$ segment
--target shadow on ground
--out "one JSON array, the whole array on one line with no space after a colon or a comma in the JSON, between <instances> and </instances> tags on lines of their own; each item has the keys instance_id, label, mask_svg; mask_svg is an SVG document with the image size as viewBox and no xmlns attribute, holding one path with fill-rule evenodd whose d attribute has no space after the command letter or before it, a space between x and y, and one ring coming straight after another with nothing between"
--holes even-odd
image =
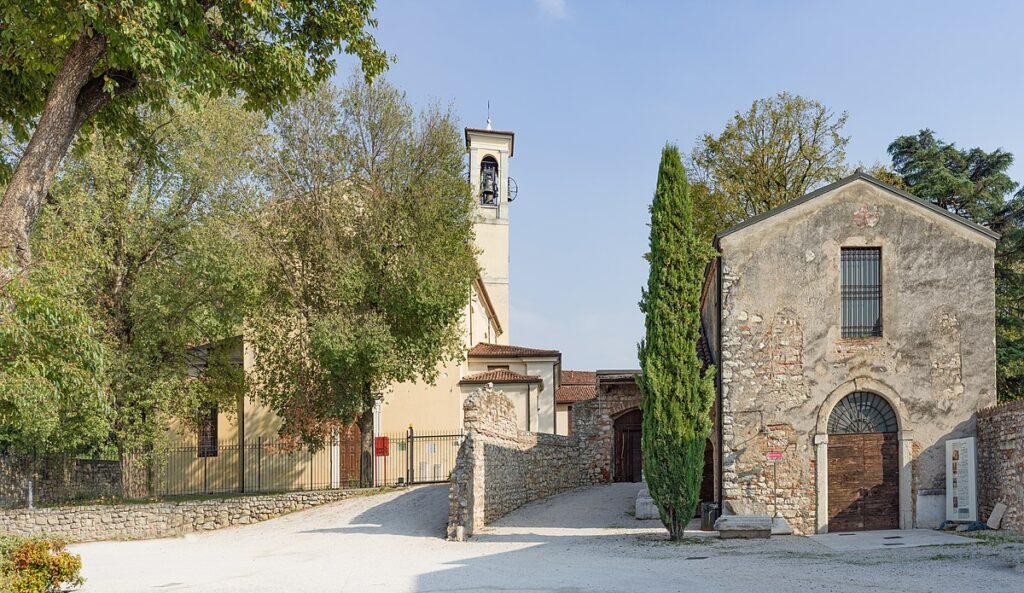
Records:
<instances>
[{"instance_id":1,"label":"shadow on ground","mask_svg":"<svg viewBox=\"0 0 1024 593\"><path fill-rule=\"evenodd\" d=\"M436 485L413 488L398 496L374 506L357 515L346 525L306 530L299 533L327 533L394 535L414 537L444 538L447 522L448 484Z\"/></svg>"}]
</instances>

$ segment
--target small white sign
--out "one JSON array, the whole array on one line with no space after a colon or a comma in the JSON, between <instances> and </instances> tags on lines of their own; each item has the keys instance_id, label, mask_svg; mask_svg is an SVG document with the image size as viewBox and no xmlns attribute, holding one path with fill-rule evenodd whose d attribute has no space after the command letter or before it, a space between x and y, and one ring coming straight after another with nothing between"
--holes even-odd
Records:
<instances>
[{"instance_id":1,"label":"small white sign","mask_svg":"<svg viewBox=\"0 0 1024 593\"><path fill-rule=\"evenodd\" d=\"M950 439L946 441L946 519L950 521L966 522L977 521L978 517L975 437L958 439Z\"/></svg>"}]
</instances>

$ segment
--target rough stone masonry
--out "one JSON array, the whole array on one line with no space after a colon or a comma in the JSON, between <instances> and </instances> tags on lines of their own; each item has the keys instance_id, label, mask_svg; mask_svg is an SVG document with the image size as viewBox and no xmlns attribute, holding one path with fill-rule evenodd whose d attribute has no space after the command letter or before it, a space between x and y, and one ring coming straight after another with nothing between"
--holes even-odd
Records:
<instances>
[{"instance_id":1,"label":"rough stone masonry","mask_svg":"<svg viewBox=\"0 0 1024 593\"><path fill-rule=\"evenodd\" d=\"M344 499L358 494L358 490L328 490L269 495L241 496L217 499L143 504L123 504L55 507L32 510L0 510L0 531L21 536L44 535L57 536L72 542L80 542L119 539L136 539L178 536L191 532L216 529L232 525L247 524L265 520L290 512Z\"/></svg>"},{"instance_id":2,"label":"rough stone masonry","mask_svg":"<svg viewBox=\"0 0 1024 593\"><path fill-rule=\"evenodd\" d=\"M978 415L977 441L978 469L979 517L983 520L988 517L996 504L1001 502L1008 505L1000 528L1020 531L1024 531L1024 399L981 410Z\"/></svg>"},{"instance_id":3,"label":"rough stone masonry","mask_svg":"<svg viewBox=\"0 0 1024 593\"><path fill-rule=\"evenodd\" d=\"M610 420L599 422L607 415L596 401L579 403L573 419L573 434L569 436L518 431L515 408L508 398L489 385L470 395L464 404L465 439L459 451L451 479L449 506L448 538L457 540L469 537L483 526L531 501L553 495L576 487L608 481L610 475L608 467L609 460L598 445L604 442L602 426L610 430Z\"/></svg>"},{"instance_id":4,"label":"rough stone masonry","mask_svg":"<svg viewBox=\"0 0 1024 593\"><path fill-rule=\"evenodd\" d=\"M876 394L889 402L898 420L899 480L898 520L901 527L929 527L922 518L943 514L945 439L975 435L975 412L995 403L993 238L859 173L811 198L720 236L718 269L721 292L706 299L705 326L711 336L720 335L721 424L723 501L732 513L783 515L799 534L828 531L828 417L839 401L855 391ZM881 249L881 336L845 339L841 333L841 250L850 247Z\"/></svg>"}]
</instances>

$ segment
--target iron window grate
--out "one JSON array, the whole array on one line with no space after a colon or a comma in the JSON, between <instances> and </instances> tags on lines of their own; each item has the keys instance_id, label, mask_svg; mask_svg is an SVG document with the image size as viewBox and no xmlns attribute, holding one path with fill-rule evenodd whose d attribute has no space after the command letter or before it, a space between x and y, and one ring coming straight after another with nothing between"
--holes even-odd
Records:
<instances>
[{"instance_id":1,"label":"iron window grate","mask_svg":"<svg viewBox=\"0 0 1024 593\"><path fill-rule=\"evenodd\" d=\"M882 321L881 317L882 297L881 272L881 249L876 247L868 248L841 248L841 306L842 338L876 337L882 335Z\"/></svg>"}]
</instances>

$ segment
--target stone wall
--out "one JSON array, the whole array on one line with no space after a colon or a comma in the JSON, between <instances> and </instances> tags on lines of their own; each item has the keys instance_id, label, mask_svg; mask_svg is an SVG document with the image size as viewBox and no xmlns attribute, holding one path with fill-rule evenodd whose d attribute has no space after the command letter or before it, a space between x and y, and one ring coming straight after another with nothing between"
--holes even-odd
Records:
<instances>
[{"instance_id":1,"label":"stone wall","mask_svg":"<svg viewBox=\"0 0 1024 593\"><path fill-rule=\"evenodd\" d=\"M574 414L572 436L518 431L514 404L506 397L489 386L470 394L464 405L464 423L466 434L451 477L448 534L449 540L466 538L485 525L531 501L581 486L609 480L608 469L599 456L589 454L590 445L596 438L592 421L598 411L592 406L576 404L584 412Z\"/></svg>"},{"instance_id":2,"label":"stone wall","mask_svg":"<svg viewBox=\"0 0 1024 593\"><path fill-rule=\"evenodd\" d=\"M1024 531L1024 399L988 408L978 413L977 434L979 518L986 520L997 502L1001 502L1007 505L1001 528Z\"/></svg>"},{"instance_id":3,"label":"stone wall","mask_svg":"<svg viewBox=\"0 0 1024 593\"><path fill-rule=\"evenodd\" d=\"M97 498L105 496L119 496L121 492L121 469L119 461L112 461L41 457L40 458L0 456L0 508L26 507L28 503L29 480L32 480L34 503L40 505L53 504L83 498Z\"/></svg>"},{"instance_id":4,"label":"stone wall","mask_svg":"<svg viewBox=\"0 0 1024 593\"><path fill-rule=\"evenodd\" d=\"M222 499L136 504L100 505L0 511L0 532L26 536L46 534L77 542L117 539L136 539L178 536L191 532L216 529L232 525L247 524L269 519L290 512L308 508L350 497L360 492L356 490L331 490L292 493L275 495L243 496Z\"/></svg>"}]
</instances>

